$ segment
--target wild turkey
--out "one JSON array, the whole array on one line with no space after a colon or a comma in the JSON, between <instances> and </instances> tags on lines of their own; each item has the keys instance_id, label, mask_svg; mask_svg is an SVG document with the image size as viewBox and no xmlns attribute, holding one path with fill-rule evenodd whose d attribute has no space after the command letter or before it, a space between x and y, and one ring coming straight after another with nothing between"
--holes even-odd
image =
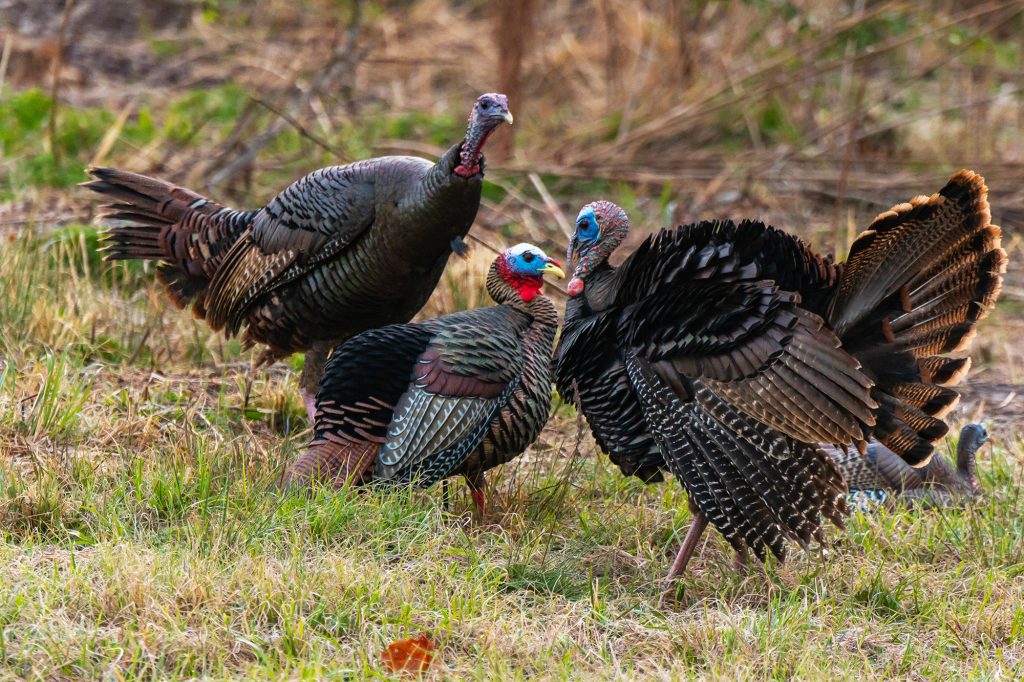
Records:
<instances>
[{"instance_id":1,"label":"wild turkey","mask_svg":"<svg viewBox=\"0 0 1024 682\"><path fill-rule=\"evenodd\" d=\"M109 260L143 259L160 261L156 276L179 307L188 307L213 328L234 336L245 325L244 345L266 344L262 361L272 361L300 351L307 352L300 384L311 422L313 397L329 351L338 342L369 328L408 321L422 307L436 285L452 251L466 247L461 240L470 230L479 206L484 168L483 145L498 124L513 121L504 95L491 93L478 98L471 112L466 135L435 163L420 158L400 156L381 157L317 170L293 183L260 210L232 210L187 190L156 179L106 167L87 169L96 179L83 185L113 200L100 208L99 217L119 225L106 230L104 252Z\"/></svg>"},{"instance_id":2,"label":"wild turkey","mask_svg":"<svg viewBox=\"0 0 1024 682\"><path fill-rule=\"evenodd\" d=\"M416 323L394 325L364 332L346 341L332 354L317 395L315 433L310 445L285 475L286 485L303 485L315 479L334 483L413 482L424 487L457 474L465 474L477 507L484 513L483 472L519 455L537 437L548 418L551 396L550 362L558 315L551 301L540 293L544 273L564 277L561 267L534 245L518 244L499 255L488 270L487 289L497 306L461 312Z\"/></svg>"},{"instance_id":3,"label":"wild turkey","mask_svg":"<svg viewBox=\"0 0 1024 682\"><path fill-rule=\"evenodd\" d=\"M957 445L955 463L951 464L945 457L936 454L925 466L913 468L891 450L873 439L869 442L866 454L862 455L850 446L824 445L825 452L837 463L849 488L848 501L865 511L880 505L903 504L910 507L950 507L974 500L982 496L976 473L976 452L989 439L983 424L971 423L962 428Z\"/></svg>"},{"instance_id":4,"label":"wild turkey","mask_svg":"<svg viewBox=\"0 0 1024 682\"><path fill-rule=\"evenodd\" d=\"M703 222L648 237L618 268L607 263L630 225L624 210L604 200L586 205L579 214L567 258L575 265L564 327L555 355L555 382L561 395L581 408L599 445L624 472L652 482L666 465L686 489L695 518L668 577L681 574L709 520L743 558L748 547L763 561L768 551L784 560L789 540L804 546L821 537L823 516L840 526L847 511L842 473L817 443L855 444L862 450L871 435L914 467L927 464L935 442L948 431L942 418L959 398L952 386L967 372L969 360L942 357L967 345L977 323L995 304L1006 262L998 227L991 225L986 186L978 174L962 170L937 194L912 200L878 216L853 245L845 265L817 255L798 238L757 222Z\"/></svg>"}]
</instances>

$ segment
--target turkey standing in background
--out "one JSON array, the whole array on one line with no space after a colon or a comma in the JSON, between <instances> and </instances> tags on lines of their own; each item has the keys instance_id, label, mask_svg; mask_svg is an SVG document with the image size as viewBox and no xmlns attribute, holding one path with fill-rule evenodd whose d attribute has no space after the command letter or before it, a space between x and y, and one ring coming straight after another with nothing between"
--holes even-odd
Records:
<instances>
[{"instance_id":1,"label":"turkey standing in background","mask_svg":"<svg viewBox=\"0 0 1024 682\"><path fill-rule=\"evenodd\" d=\"M849 488L849 501L866 511L880 504L905 504L910 507L939 508L951 507L978 499L982 493L976 474L976 452L989 439L983 424L971 423L963 427L957 444L955 469L944 456L936 455L924 466L917 468L911 467L890 449L872 439L864 456L849 446L823 445L825 451L838 465Z\"/></svg>"},{"instance_id":2,"label":"turkey standing in background","mask_svg":"<svg viewBox=\"0 0 1024 682\"><path fill-rule=\"evenodd\" d=\"M705 222L652 235L618 268L607 260L626 235L630 223L622 208L601 200L581 210L568 254L570 266L577 258L563 330L555 356L555 378L560 395L581 408L599 445L625 473L656 481L665 465L686 488L694 519L668 577L681 575L708 521L714 524L743 558L748 547L763 561L767 550L784 560L789 540L805 545L822 537L822 515L840 526L847 511L843 476L817 443L856 444L861 450L871 435L913 466L924 465L948 427L941 419L959 400L953 385L966 373L970 360L941 357L966 346L977 323L995 304L1005 266L999 228L991 225L986 186L979 175L961 170L937 195L917 198L880 215L856 240L844 265L816 255L801 240L757 222Z\"/></svg>"},{"instance_id":3,"label":"turkey standing in background","mask_svg":"<svg viewBox=\"0 0 1024 682\"><path fill-rule=\"evenodd\" d=\"M479 209L484 165L482 149L491 132L503 122L513 123L505 95L491 93L480 96L472 109L465 138L450 148L435 164L417 157L388 156L320 169L298 180L259 210L232 210L163 181L115 169L89 168L95 179L83 185L114 200L100 209L100 217L120 224L105 231L105 254L109 260L144 259L161 261L156 274L175 303L231 337L245 325L244 347L259 343L268 346L260 361L273 361L304 350L307 356L299 385L312 423L313 399L330 348L365 329L411 320L431 295L453 249L459 251Z\"/></svg>"},{"instance_id":4,"label":"turkey standing in background","mask_svg":"<svg viewBox=\"0 0 1024 682\"><path fill-rule=\"evenodd\" d=\"M517 456L536 439L548 418L552 391L550 365L558 315L551 301L540 293L544 273L565 277L560 267L535 246L523 243L501 253L490 267L486 287L497 306L461 312L420 322L374 329L355 336L336 349L328 363L316 400L315 436L305 451L286 473L285 485L303 485L315 480L357 484L375 481L416 484L422 488L457 474L465 474L478 509L484 514L483 472Z\"/></svg>"}]
</instances>

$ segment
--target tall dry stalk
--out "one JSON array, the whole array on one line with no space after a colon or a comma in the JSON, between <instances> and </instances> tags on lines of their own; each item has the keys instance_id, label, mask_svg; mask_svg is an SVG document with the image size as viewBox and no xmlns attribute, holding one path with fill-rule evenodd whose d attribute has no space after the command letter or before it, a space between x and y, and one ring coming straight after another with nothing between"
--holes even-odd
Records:
<instances>
[{"instance_id":1,"label":"tall dry stalk","mask_svg":"<svg viewBox=\"0 0 1024 682\"><path fill-rule=\"evenodd\" d=\"M63 58L67 29L74 4L74 0L66 0L60 26L56 52L54 56L52 67L51 102L51 110L48 125L48 139L51 153L55 162L59 165L60 148L57 142L57 126L60 74L63 63Z\"/></svg>"},{"instance_id":2,"label":"tall dry stalk","mask_svg":"<svg viewBox=\"0 0 1024 682\"><path fill-rule=\"evenodd\" d=\"M499 53L498 62L498 83L500 90L508 96L512 107L518 116L522 116L524 100L522 96L522 80L523 62L533 31L537 4L535 0L500 0L494 30ZM495 139L489 152L490 156L496 160L504 160L510 157L514 148L514 129Z\"/></svg>"}]
</instances>

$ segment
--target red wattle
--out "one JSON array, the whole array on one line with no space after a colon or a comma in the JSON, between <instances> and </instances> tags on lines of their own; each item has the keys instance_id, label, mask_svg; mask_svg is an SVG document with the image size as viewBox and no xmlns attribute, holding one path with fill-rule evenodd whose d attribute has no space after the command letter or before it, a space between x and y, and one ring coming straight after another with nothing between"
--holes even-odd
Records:
<instances>
[{"instance_id":1,"label":"red wattle","mask_svg":"<svg viewBox=\"0 0 1024 682\"><path fill-rule=\"evenodd\" d=\"M542 282L537 282L537 283L528 280L518 282L515 287L519 293L524 302L529 302L539 294L542 286Z\"/></svg>"},{"instance_id":2,"label":"red wattle","mask_svg":"<svg viewBox=\"0 0 1024 682\"><path fill-rule=\"evenodd\" d=\"M573 277L569 282L567 286L567 291L569 295L575 297L583 293L585 287L583 280L577 277Z\"/></svg>"}]
</instances>

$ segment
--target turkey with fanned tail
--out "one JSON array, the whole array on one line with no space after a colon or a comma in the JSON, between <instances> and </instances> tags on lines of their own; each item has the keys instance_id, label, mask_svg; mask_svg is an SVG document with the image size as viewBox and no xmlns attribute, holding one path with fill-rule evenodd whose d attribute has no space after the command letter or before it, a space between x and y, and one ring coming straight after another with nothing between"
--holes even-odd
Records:
<instances>
[{"instance_id":1,"label":"turkey with fanned tail","mask_svg":"<svg viewBox=\"0 0 1024 682\"><path fill-rule=\"evenodd\" d=\"M234 335L244 327L244 345L265 344L264 362L305 351L306 355L300 387L312 423L313 398L330 348L365 329L411 320L431 295L453 250L461 251L479 207L484 167L483 145L497 126L513 121L505 95L493 93L480 96L472 108L465 138L448 149L437 162L406 156L380 157L314 171L289 186L260 210L233 210L164 181L112 168L88 168L95 179L83 185L112 201L100 208L99 219L112 225L104 234L104 254L109 260L138 259L158 261L157 276L176 305L187 308L213 328Z\"/></svg>"},{"instance_id":2,"label":"turkey with fanned tail","mask_svg":"<svg viewBox=\"0 0 1024 682\"><path fill-rule=\"evenodd\" d=\"M916 198L878 216L854 243L845 264L817 255L798 238L758 222L703 222L651 235L617 268L607 262L630 228L625 211L610 202L597 201L580 210L567 261L574 270L564 328L554 355L555 379L559 394L583 411L598 444L624 472L652 482L667 467L686 489L694 520L669 573L670 580L683 572L708 521L714 525L742 557L748 548L763 561L769 552L784 560L789 541L803 545L822 540L823 517L840 526L847 511L843 476L818 443L863 447L872 436L914 467L924 465L948 427L942 419L959 398L952 386L965 375L970 361L945 355L965 348L977 323L995 304L1006 262L998 227L991 225L986 186L978 174L961 170L936 195Z\"/></svg>"},{"instance_id":3,"label":"turkey with fanned tail","mask_svg":"<svg viewBox=\"0 0 1024 682\"><path fill-rule=\"evenodd\" d=\"M475 309L414 323L388 326L358 334L336 349L327 366L317 397L314 436L304 453L288 468L284 484L298 487L318 480L336 485L375 483L429 485L457 474L465 475L478 509L484 514L483 472L516 457L536 439L548 418L552 393L551 358L558 317L553 303L541 293L544 275L565 276L558 264L533 245L520 243L499 255L488 270L487 291L498 306Z\"/></svg>"}]
</instances>

